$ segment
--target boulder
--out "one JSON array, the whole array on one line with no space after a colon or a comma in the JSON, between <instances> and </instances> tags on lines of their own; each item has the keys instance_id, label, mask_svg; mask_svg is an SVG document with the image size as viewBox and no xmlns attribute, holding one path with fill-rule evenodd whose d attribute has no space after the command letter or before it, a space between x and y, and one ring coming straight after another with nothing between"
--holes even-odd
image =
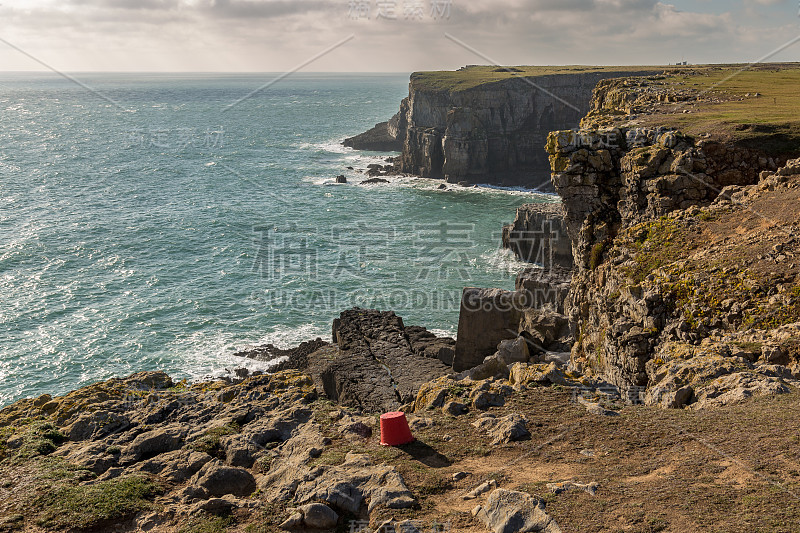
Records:
<instances>
[{"instance_id":1,"label":"boulder","mask_svg":"<svg viewBox=\"0 0 800 533\"><path fill-rule=\"evenodd\" d=\"M528 362L530 355L528 344L525 338L521 337L515 338L517 339L501 341L498 346L498 350L496 356L499 361L509 367L515 363L519 362L524 363Z\"/></svg>"},{"instance_id":2,"label":"boulder","mask_svg":"<svg viewBox=\"0 0 800 533\"><path fill-rule=\"evenodd\" d=\"M335 182L341 184L346 184L347 182L347 180L345 176L344 175L340 175L335 178Z\"/></svg>"},{"instance_id":3,"label":"boulder","mask_svg":"<svg viewBox=\"0 0 800 533\"><path fill-rule=\"evenodd\" d=\"M317 503L306 504L297 509L301 512L303 524L307 527L313 529L329 529L334 528L337 524L339 519L339 515L329 507L323 504Z\"/></svg>"},{"instance_id":4,"label":"boulder","mask_svg":"<svg viewBox=\"0 0 800 533\"><path fill-rule=\"evenodd\" d=\"M536 352L551 351L557 351L561 352L570 350L572 343L570 325L567 317L549 309L525 309L522 314L519 328L520 332L528 342L529 349Z\"/></svg>"},{"instance_id":5,"label":"boulder","mask_svg":"<svg viewBox=\"0 0 800 533\"><path fill-rule=\"evenodd\" d=\"M227 467L217 460L206 464L195 476L192 482L192 487L200 489L210 496L221 497L228 494L241 497L250 496L256 489L256 482L252 474L243 468Z\"/></svg>"},{"instance_id":6,"label":"boulder","mask_svg":"<svg viewBox=\"0 0 800 533\"><path fill-rule=\"evenodd\" d=\"M464 414L468 412L468 408L465 404L458 402L452 401L448 401L442 408L442 412L449 415L454 416L459 416Z\"/></svg>"},{"instance_id":7,"label":"boulder","mask_svg":"<svg viewBox=\"0 0 800 533\"><path fill-rule=\"evenodd\" d=\"M570 385L563 373L556 362L552 362L548 364L533 364L517 363L511 366L509 377L509 383L517 390L521 390L525 387L532 384L541 385L549 385L549 384L566 386Z\"/></svg>"},{"instance_id":8,"label":"boulder","mask_svg":"<svg viewBox=\"0 0 800 533\"><path fill-rule=\"evenodd\" d=\"M131 464L156 455L176 450L182 446L183 439L187 431L183 428L170 426L170 427L155 429L138 435L128 447L124 449L120 461L122 465Z\"/></svg>"},{"instance_id":9,"label":"boulder","mask_svg":"<svg viewBox=\"0 0 800 533\"><path fill-rule=\"evenodd\" d=\"M487 356L494 354L500 341L517 338L521 314L521 299L519 293L497 289L464 288L462 296L453 368L457 373L481 364Z\"/></svg>"},{"instance_id":10,"label":"boulder","mask_svg":"<svg viewBox=\"0 0 800 533\"><path fill-rule=\"evenodd\" d=\"M517 533L528 532L561 533L561 529L557 524L545 511L545 502L526 493L501 489L496 489L490 495L485 505L476 509L475 516L483 522L493 533Z\"/></svg>"},{"instance_id":11,"label":"boulder","mask_svg":"<svg viewBox=\"0 0 800 533\"><path fill-rule=\"evenodd\" d=\"M487 434L491 437L493 445L502 444L530 437L530 433L527 429L527 419L521 415L514 413L498 418L492 415L484 414L475 422L472 425L481 431Z\"/></svg>"},{"instance_id":12,"label":"boulder","mask_svg":"<svg viewBox=\"0 0 800 533\"><path fill-rule=\"evenodd\" d=\"M342 465L327 468L316 477L299 481L294 496L294 501L299 505L315 502L323 502L333 508L346 513L357 514L365 507L368 514L378 508L395 509L409 508L415 504L415 499L404 483L402 476L392 467L385 465L374 465L368 456L352 453L347 454L345 461Z\"/></svg>"}]
</instances>

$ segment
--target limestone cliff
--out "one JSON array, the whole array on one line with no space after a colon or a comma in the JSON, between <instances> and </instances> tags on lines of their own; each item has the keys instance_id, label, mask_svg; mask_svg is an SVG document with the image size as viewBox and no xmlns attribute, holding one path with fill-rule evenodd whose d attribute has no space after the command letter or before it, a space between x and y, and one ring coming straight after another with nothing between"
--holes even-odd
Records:
<instances>
[{"instance_id":1,"label":"limestone cliff","mask_svg":"<svg viewBox=\"0 0 800 533\"><path fill-rule=\"evenodd\" d=\"M712 132L689 137L674 126L677 102L692 102L686 111L699 114L721 102L717 95L704 95L685 81L673 82L656 77L601 82L592 99L592 106L579 131L552 132L548 140L553 185L565 204L565 225L570 238L577 270L565 306L576 340L572 355L573 367L624 388L647 386L646 402L670 407L715 405L757 393L786 392L800 375L797 348L800 330L800 287L795 256L797 252L799 161L786 165L786 155L760 150Z\"/></svg>"},{"instance_id":2,"label":"limestone cliff","mask_svg":"<svg viewBox=\"0 0 800 533\"><path fill-rule=\"evenodd\" d=\"M600 80L631 74L629 70L609 69L565 70L565 73L510 76L464 86L431 82L431 73L413 73L409 85L409 96L402 101L399 113L385 125L379 125L376 139L388 136L402 142L402 153L398 165L400 172L424 177L443 178L451 182L463 181L549 189L549 165L543 148L549 131L576 127L581 119L589 110L592 91ZM446 73L458 80L474 75L470 67L454 73ZM361 143L348 139L346 143L358 148Z\"/></svg>"}]
</instances>

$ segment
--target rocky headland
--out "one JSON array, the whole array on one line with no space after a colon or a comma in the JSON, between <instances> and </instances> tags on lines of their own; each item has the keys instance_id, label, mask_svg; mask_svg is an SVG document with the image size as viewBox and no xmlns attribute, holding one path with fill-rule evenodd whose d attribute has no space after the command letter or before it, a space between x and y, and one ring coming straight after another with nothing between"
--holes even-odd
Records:
<instances>
[{"instance_id":1,"label":"rocky headland","mask_svg":"<svg viewBox=\"0 0 800 533\"><path fill-rule=\"evenodd\" d=\"M539 139L544 96L509 106L528 83L488 69L412 76L412 93L384 130L405 133L400 166L414 173L471 179L493 169L520 170L544 157L560 202L524 205L503 232L503 244L531 265L518 275L515 290L464 288L457 339L442 338L387 311L350 309L332 321L332 343L317 339L287 351L270 345L248 348L238 356L276 362L272 372L203 383L176 382L161 372L146 372L81 388L64 396L26 399L0 410L0 528L7 531L151 531L155 532L390 531L626 531L796 531L800 518L800 281L800 97L797 65L763 65L730 78L740 67L693 67L673 71L573 72L579 80L553 80L551 90L587 91L584 116L556 123ZM404 410L416 441L399 447L380 446L378 414Z\"/></svg>"},{"instance_id":2,"label":"rocky headland","mask_svg":"<svg viewBox=\"0 0 800 533\"><path fill-rule=\"evenodd\" d=\"M412 74L409 85L409 96L402 101L399 112L389 120L360 135L345 140L344 145L363 150L376 150L380 147L402 152L395 165L397 172L429 178L442 178L451 183L479 183L508 186L522 186L551 192L548 157L541 149L551 131L575 127L588 111L593 89L600 80L627 75L659 72L663 69L619 67L575 67L551 68L525 67L513 68L470 66L455 72L422 72Z\"/></svg>"}]
</instances>

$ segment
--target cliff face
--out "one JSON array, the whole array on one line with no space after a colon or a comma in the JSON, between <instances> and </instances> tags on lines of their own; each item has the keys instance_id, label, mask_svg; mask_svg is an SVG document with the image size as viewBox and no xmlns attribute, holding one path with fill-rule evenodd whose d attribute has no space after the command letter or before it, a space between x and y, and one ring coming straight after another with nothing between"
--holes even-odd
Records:
<instances>
[{"instance_id":1,"label":"cliff face","mask_svg":"<svg viewBox=\"0 0 800 533\"><path fill-rule=\"evenodd\" d=\"M565 307L576 340L571 357L574 368L624 388L647 387L646 402L670 407L715 405L757 393L788 392L787 383L797 383L800 371L797 346L800 342L800 281L795 257L800 211L796 202L800 164L710 136L690 137L673 128L653 127L652 115L643 127L640 116L657 114L664 105L694 99L691 91L653 79L611 80L599 84L581 130L552 132L547 142L553 183L564 204L566 229L572 245L576 268ZM677 111L666 109L664 123Z\"/></svg>"},{"instance_id":2,"label":"cliff face","mask_svg":"<svg viewBox=\"0 0 800 533\"><path fill-rule=\"evenodd\" d=\"M548 156L542 149L550 131L576 127L583 116L589 111L592 91L600 80L628 75L644 74L616 70L583 72L576 70L568 73L511 77L460 88L437 86L422 74L412 74L409 86L409 96L402 101L399 112L386 123L379 124L367 133L345 140L345 145L360 149L373 150L382 147L403 151L397 165L399 172L425 177L444 178L451 182L464 181L550 190ZM470 76L467 68L463 76Z\"/></svg>"},{"instance_id":3,"label":"cliff face","mask_svg":"<svg viewBox=\"0 0 800 533\"><path fill-rule=\"evenodd\" d=\"M510 79L458 91L434 90L419 86L413 75L410 84L409 97L403 101L399 115L395 120L397 136L404 139L400 168L401 172L428 177L444 178L450 181L467 181L533 187L547 185L549 169L547 157L542 148L550 131L575 127L588 110L593 87L602 79L621 76L618 72L559 74L529 79Z\"/></svg>"}]
</instances>

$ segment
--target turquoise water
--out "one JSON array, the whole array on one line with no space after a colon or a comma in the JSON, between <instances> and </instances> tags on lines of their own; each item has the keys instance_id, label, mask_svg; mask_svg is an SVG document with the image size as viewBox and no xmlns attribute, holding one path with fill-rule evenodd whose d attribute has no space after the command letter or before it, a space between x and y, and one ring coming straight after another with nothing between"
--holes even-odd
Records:
<instances>
[{"instance_id":1,"label":"turquoise water","mask_svg":"<svg viewBox=\"0 0 800 533\"><path fill-rule=\"evenodd\" d=\"M437 181L395 177L388 185L358 186L363 175L346 167L364 168L390 154L356 153L340 146L339 141L393 115L407 90L407 75L294 75L231 107L226 107L273 78L268 75L76 75L90 90L50 74L0 74L0 405L44 393L62 393L88 383L141 370L163 370L178 378L196 379L245 365L257 370L259 363L232 358L233 352L250 344L270 342L286 347L317 336L328 337L332 319L350 305L396 310L409 323L454 335L458 314L458 297L463 286L512 287L518 264L498 249L500 227L513 219L515 206L546 197L520 192L485 189L439 191ZM344 173L351 183L337 186L332 178Z\"/></svg>"}]
</instances>

